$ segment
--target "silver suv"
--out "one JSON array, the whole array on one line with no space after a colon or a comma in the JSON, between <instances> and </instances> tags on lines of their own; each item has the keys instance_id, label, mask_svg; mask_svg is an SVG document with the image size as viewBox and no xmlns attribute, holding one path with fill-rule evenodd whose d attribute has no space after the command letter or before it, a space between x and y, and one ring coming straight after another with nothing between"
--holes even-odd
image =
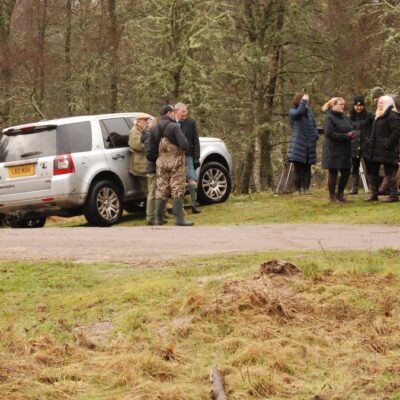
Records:
<instances>
[{"instance_id":1,"label":"silver suv","mask_svg":"<svg viewBox=\"0 0 400 400\"><path fill-rule=\"evenodd\" d=\"M4 129L0 137L0 214L4 214L12 227L43 227L47 217L56 215L66 217L84 214L89 223L96 226L111 226L120 220L123 210L130 212L138 209L138 204L144 200L145 196L135 178L129 172L130 151L128 145L128 137L135 120L135 113L113 114L84 116L42 121L36 123L17 126ZM229 196L231 188L231 177L232 159L223 141L215 138L200 138L201 152L201 166L198 170L199 177L198 198L202 204L224 202Z\"/></svg>"}]
</instances>

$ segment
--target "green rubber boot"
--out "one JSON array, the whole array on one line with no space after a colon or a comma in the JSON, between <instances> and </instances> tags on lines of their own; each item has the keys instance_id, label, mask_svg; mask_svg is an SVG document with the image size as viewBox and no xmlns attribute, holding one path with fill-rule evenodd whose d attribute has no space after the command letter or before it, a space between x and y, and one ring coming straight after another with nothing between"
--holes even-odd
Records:
<instances>
[{"instance_id":1,"label":"green rubber boot","mask_svg":"<svg viewBox=\"0 0 400 400\"><path fill-rule=\"evenodd\" d=\"M164 215L166 203L166 200L160 199L156 199L155 202L155 220L154 224L157 225L163 225Z\"/></svg>"},{"instance_id":2,"label":"green rubber boot","mask_svg":"<svg viewBox=\"0 0 400 400\"><path fill-rule=\"evenodd\" d=\"M185 220L184 216L183 207L183 199L173 199L172 202L172 208L175 219L175 225L182 226L193 226L195 222L191 221Z\"/></svg>"},{"instance_id":3,"label":"green rubber boot","mask_svg":"<svg viewBox=\"0 0 400 400\"><path fill-rule=\"evenodd\" d=\"M197 214L201 213L201 211L197 204L197 184L189 184L188 187L191 199L191 206L192 212L193 214Z\"/></svg>"}]
</instances>

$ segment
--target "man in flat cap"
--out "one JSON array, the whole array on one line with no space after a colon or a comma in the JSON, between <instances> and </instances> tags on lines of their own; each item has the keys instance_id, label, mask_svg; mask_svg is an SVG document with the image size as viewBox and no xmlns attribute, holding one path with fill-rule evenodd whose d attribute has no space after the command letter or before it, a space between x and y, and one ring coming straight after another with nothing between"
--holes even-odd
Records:
<instances>
[{"instance_id":1,"label":"man in flat cap","mask_svg":"<svg viewBox=\"0 0 400 400\"><path fill-rule=\"evenodd\" d=\"M142 113L136 113L134 125L129 135L129 140L128 142L131 153L130 164L130 173L135 180L135 184L139 186L142 192L147 194L147 179L146 174L147 160L145 155L144 146L141 140L142 133L148 128L149 120L150 118L148 114Z\"/></svg>"}]
</instances>

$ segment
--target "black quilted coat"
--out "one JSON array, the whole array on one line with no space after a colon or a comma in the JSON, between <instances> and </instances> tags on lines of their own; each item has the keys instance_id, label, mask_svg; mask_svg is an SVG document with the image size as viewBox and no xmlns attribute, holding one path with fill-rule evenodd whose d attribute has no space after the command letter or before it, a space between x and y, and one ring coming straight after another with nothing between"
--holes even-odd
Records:
<instances>
[{"instance_id":1,"label":"black quilted coat","mask_svg":"<svg viewBox=\"0 0 400 400\"><path fill-rule=\"evenodd\" d=\"M360 113L356 113L353 109L350 114L350 118L353 126L353 130L357 133L357 137L351 142L351 146L352 158L366 158L368 153L368 146L369 138L374 119L374 113L364 110Z\"/></svg>"},{"instance_id":2,"label":"black quilted coat","mask_svg":"<svg viewBox=\"0 0 400 400\"><path fill-rule=\"evenodd\" d=\"M369 149L367 159L373 162L379 162L385 164L389 164L396 165L399 160L399 150L400 128L400 115L396 112L392 111L392 107L389 107L382 116L375 120L372 129L369 142Z\"/></svg>"},{"instance_id":3,"label":"black quilted coat","mask_svg":"<svg viewBox=\"0 0 400 400\"><path fill-rule=\"evenodd\" d=\"M344 114L331 110L326 113L324 121L324 130L325 138L323 148L322 167L326 169L351 169L351 140L347 135L348 132L352 131L352 125L349 118Z\"/></svg>"}]
</instances>

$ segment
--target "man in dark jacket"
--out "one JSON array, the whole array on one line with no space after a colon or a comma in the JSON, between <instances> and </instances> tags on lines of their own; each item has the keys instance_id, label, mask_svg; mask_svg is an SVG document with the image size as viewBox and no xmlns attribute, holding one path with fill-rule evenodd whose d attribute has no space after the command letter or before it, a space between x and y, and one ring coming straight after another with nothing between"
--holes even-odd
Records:
<instances>
[{"instance_id":1,"label":"man in dark jacket","mask_svg":"<svg viewBox=\"0 0 400 400\"><path fill-rule=\"evenodd\" d=\"M192 204L192 212L196 214L201 212L197 204L197 176L195 171L200 165L200 144L195 120L188 118L188 113L187 106L182 103L177 103L175 106L176 114L176 118L188 142L188 149L186 153L187 172L186 177Z\"/></svg>"},{"instance_id":2,"label":"man in dark jacket","mask_svg":"<svg viewBox=\"0 0 400 400\"><path fill-rule=\"evenodd\" d=\"M155 207L155 225L162 225L163 218L166 202L171 196L172 200L172 207L176 225L185 226L192 226L193 222L184 220L183 205L183 198L185 193L186 183L186 159L185 154L188 148L188 143L175 119L175 109L169 105L164 105L161 110L161 118L159 124L151 129L149 139L147 156L148 160L156 162L157 185Z\"/></svg>"}]
</instances>

